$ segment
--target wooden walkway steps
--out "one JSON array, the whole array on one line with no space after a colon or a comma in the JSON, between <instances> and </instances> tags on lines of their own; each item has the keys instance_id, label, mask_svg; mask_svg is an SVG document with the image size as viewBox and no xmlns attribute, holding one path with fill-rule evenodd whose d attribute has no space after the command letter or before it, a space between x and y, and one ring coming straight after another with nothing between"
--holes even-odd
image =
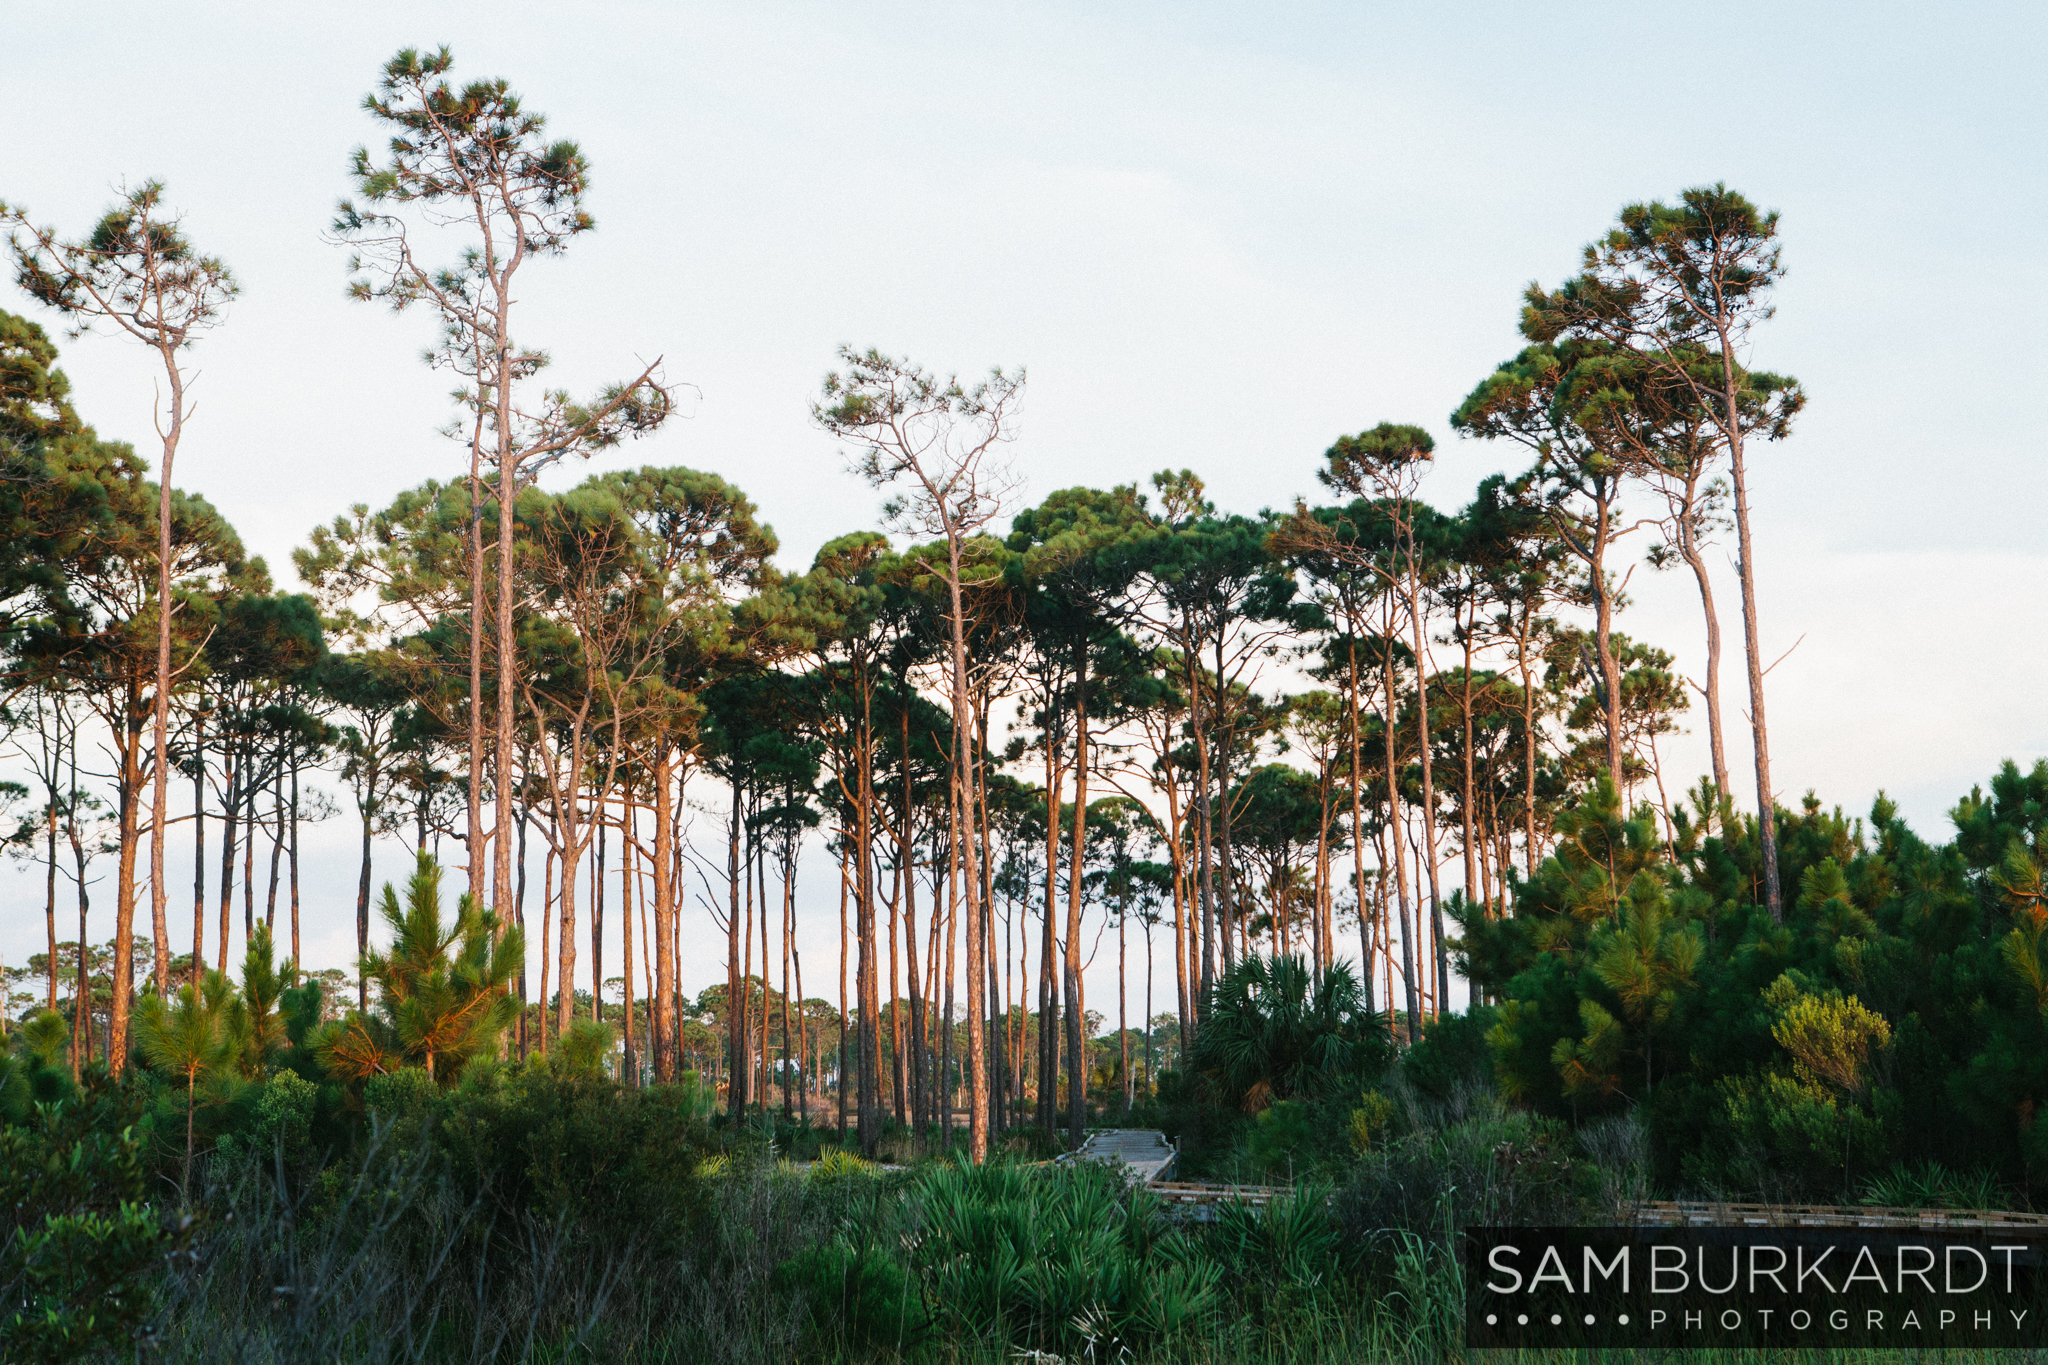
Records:
<instances>
[{"instance_id":1,"label":"wooden walkway steps","mask_svg":"<svg viewBox=\"0 0 2048 1365\"><path fill-rule=\"evenodd\" d=\"M1089 1136L1081 1149L1072 1155L1071 1160L1126 1166L1141 1183L1154 1186L1169 1173L1178 1154L1158 1130L1099 1130Z\"/></svg>"}]
</instances>

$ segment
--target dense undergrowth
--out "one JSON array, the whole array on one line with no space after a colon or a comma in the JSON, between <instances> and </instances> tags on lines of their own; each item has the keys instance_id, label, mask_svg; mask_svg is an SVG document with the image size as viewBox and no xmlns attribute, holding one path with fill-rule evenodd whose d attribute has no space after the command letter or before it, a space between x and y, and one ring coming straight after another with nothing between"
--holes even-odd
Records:
<instances>
[{"instance_id":1,"label":"dense undergrowth","mask_svg":"<svg viewBox=\"0 0 2048 1365\"><path fill-rule=\"evenodd\" d=\"M954 1135L889 1131L878 1163L860 1159L836 1131L761 1115L734 1125L696 1078L641 1090L616 1083L605 1030L583 1024L544 1058L506 1063L489 1034L423 1030L403 1002L487 977L481 918L443 935L429 868L414 880L415 937L448 941L456 956L392 954L392 1006L324 1025L318 986L293 986L258 933L236 986L215 973L174 1001L146 1000L128 1074L69 1067L64 1020L45 1014L8 1033L0 1071L0 1359L249 1362L1257 1361L1458 1359L1460 1227L1613 1223L1647 1196L1796 1197L1904 1205L2031 1207L2043 1192L2031 1106L2047 1045L2040 980L2048 769L2008 771L1958 809L1955 845L1922 844L1879 803L1869 829L1817 808L1785 818L1787 870L1802 889L1780 925L1743 897L1753 833L1723 810L1665 832L1597 789L1563 821L1561 843L1503 920L1466 913L1462 951L1491 1003L1436 1020L1408 1047L1345 969L1254 957L1217 985L1189 1063L1137 1106L1095 1118L1169 1133L1188 1176L1289 1187L1266 1207L1169 1208L1113 1170L1059 1161L1057 1139L1040 1127L998 1132L990 1165L966 1165ZM433 1036L432 1066L405 1064Z\"/></svg>"},{"instance_id":2,"label":"dense undergrowth","mask_svg":"<svg viewBox=\"0 0 2048 1365\"><path fill-rule=\"evenodd\" d=\"M797 1165L780 1156L768 1131L715 1125L685 1086L623 1092L604 1078L556 1067L476 1068L451 1090L386 1085L345 1150L313 1143L307 1091L287 1080L266 1083L247 1128L196 1163L181 1201L182 1152L150 1149L145 1085L96 1078L7 1131L9 1171L68 1168L80 1177L69 1187L9 1177L15 1221L72 1244L70 1254L10 1256L8 1295L29 1294L31 1310L6 1324L7 1359L127 1358L138 1340L151 1360L200 1362L998 1360L1439 1360L1456 1354L1462 1286L1452 1234L1464 1224L1606 1222L1641 1193L1649 1174L1644 1130L1628 1115L1570 1129L1466 1084L1432 1100L1396 1069L1383 1076L1381 1123L1340 1166L1317 1164L1289 1196L1261 1209L1232 1205L1201 1218L1167 1208L1105 1167L1000 1160L978 1169L945 1155L892 1171L828 1144L819 1162ZM1230 1160L1250 1161L1243 1133Z\"/></svg>"},{"instance_id":3,"label":"dense undergrowth","mask_svg":"<svg viewBox=\"0 0 2048 1365\"><path fill-rule=\"evenodd\" d=\"M1478 1091L1441 1106L1395 1087L1408 1111L1339 1185L1312 1180L1267 1209L1221 1208L1210 1222L1177 1216L1103 1167L934 1162L891 1172L838 1152L805 1169L783 1162L758 1135L719 1134L655 1095L639 1101L590 1078L539 1075L479 1086L368 1121L359 1150L327 1164L293 1151L281 1126L262 1157L251 1148L204 1163L185 1216L132 1201L122 1321L98 1339L124 1358L134 1337L152 1360L228 1362L573 1361L1175 1361L1438 1360L1456 1357L1462 1284L1449 1233L1465 1221L1565 1221L1608 1217L1641 1175L1641 1132L1619 1119L1569 1134ZM33 1337L14 1322L8 1359L88 1358L95 1333ZM118 1118L133 1096L101 1083L81 1098L96 1125ZM107 1283L43 1283L54 1303L106 1302ZM481 1140L515 1156L471 1167Z\"/></svg>"}]
</instances>

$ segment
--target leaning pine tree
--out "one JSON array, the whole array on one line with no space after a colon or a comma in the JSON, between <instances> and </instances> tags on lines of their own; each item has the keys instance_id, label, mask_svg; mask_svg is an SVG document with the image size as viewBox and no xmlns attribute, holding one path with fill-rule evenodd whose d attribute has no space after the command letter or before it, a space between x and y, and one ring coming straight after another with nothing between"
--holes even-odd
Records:
<instances>
[{"instance_id":1,"label":"leaning pine tree","mask_svg":"<svg viewBox=\"0 0 2048 1365\"><path fill-rule=\"evenodd\" d=\"M1746 459L1746 436L1755 433L1770 439L1782 436L1801 402L1792 381L1779 379L1762 390L1746 376L1737 355L1755 325L1773 315L1770 293L1783 274L1777 214L1761 211L1741 195L1719 184L1686 190L1676 206L1656 202L1626 206L1615 229L1585 249L1584 270L1552 293L1532 284L1525 296L1523 331L1538 344L1572 336L1628 348L1672 387L1688 392L1713 426L1730 475L1756 772L1764 899L1774 919L1783 919L1763 680L1767 669L1761 653ZM1760 415L1760 402L1775 411Z\"/></svg>"},{"instance_id":2,"label":"leaning pine tree","mask_svg":"<svg viewBox=\"0 0 2048 1365\"><path fill-rule=\"evenodd\" d=\"M153 981L159 996L168 993L170 964L167 914L168 744L169 697L174 678L172 661L174 462L191 409L187 352L198 337L218 323L239 287L221 260L198 253L185 236L179 216L164 203L162 183L150 180L122 197L81 240L65 241L52 228L32 226L21 208L0 203L0 223L8 224L17 280L34 298L68 317L81 333L96 323L108 324L157 353L166 384L157 418L162 442L157 482L156 595L156 657L152 704L153 782L150 877L154 950ZM124 845L117 912L111 1063L117 1074L126 1064L132 974L133 848Z\"/></svg>"},{"instance_id":3,"label":"leaning pine tree","mask_svg":"<svg viewBox=\"0 0 2048 1365\"><path fill-rule=\"evenodd\" d=\"M544 140L545 117L526 109L504 80L475 80L455 90L446 79L454 59L446 47L427 55L407 48L392 59L363 107L392 130L388 159L379 165L365 148L354 153L352 172L360 199L341 202L334 235L353 249L351 294L362 300L382 299L398 310L424 303L443 324L428 364L456 374L464 417L450 429L468 445L471 506L468 566L470 583L468 833L470 892L483 892L484 645L485 592L481 509L486 492L503 510L547 467L569 455L583 456L657 429L671 413L670 393L659 380L660 358L584 403L559 390L534 390L533 380L550 361L545 351L514 342L515 276L530 259L564 254L571 240L596 226L582 204L590 183L590 165L574 142ZM514 574L497 574L493 630L497 650L494 742L495 822L491 834L490 904L508 911L513 897L515 706ZM437 267L421 262L410 231L421 224L464 235L455 264ZM572 997L573 924L564 923L561 1028L567 1030ZM514 564L514 517L497 517L497 564Z\"/></svg>"}]
</instances>

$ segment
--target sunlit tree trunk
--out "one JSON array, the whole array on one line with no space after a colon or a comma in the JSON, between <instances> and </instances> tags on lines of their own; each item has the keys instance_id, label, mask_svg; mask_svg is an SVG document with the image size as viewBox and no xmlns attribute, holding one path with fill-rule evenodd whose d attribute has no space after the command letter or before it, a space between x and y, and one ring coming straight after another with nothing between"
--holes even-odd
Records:
<instances>
[{"instance_id":1,"label":"sunlit tree trunk","mask_svg":"<svg viewBox=\"0 0 2048 1365\"><path fill-rule=\"evenodd\" d=\"M131 679L126 690L125 723L115 737L118 767L117 790L119 838L112 992L107 1062L115 1076L126 1070L129 1025L133 993L133 927L135 910L139 812L143 782L139 753L141 721L148 714L140 707L139 685Z\"/></svg>"},{"instance_id":2,"label":"sunlit tree trunk","mask_svg":"<svg viewBox=\"0 0 2048 1365\"><path fill-rule=\"evenodd\" d=\"M1079 651L1074 705L1075 791L1068 874L1068 897L1062 979L1066 1025L1068 1126L1070 1149L1078 1151L1085 1140L1087 1061L1085 1029L1081 990L1081 927L1085 881L1086 837L1085 823L1088 793L1089 745L1086 699L1088 665L1085 643Z\"/></svg>"},{"instance_id":3,"label":"sunlit tree trunk","mask_svg":"<svg viewBox=\"0 0 2048 1365\"><path fill-rule=\"evenodd\" d=\"M543 918L540 941L540 960L541 966L538 1019L538 1051L546 1057L548 1049L548 1023L551 1003L550 992L550 977L554 956L550 951L550 923L555 900L553 883L556 855L556 849L552 841L544 857Z\"/></svg>"},{"instance_id":4,"label":"sunlit tree trunk","mask_svg":"<svg viewBox=\"0 0 2048 1365\"><path fill-rule=\"evenodd\" d=\"M639 1068L635 1045L634 934L634 884L632 803L629 798L622 802L620 877L620 900L622 943L623 1050L622 1058L623 1080L628 1086L638 1088Z\"/></svg>"},{"instance_id":5,"label":"sunlit tree trunk","mask_svg":"<svg viewBox=\"0 0 2048 1365\"><path fill-rule=\"evenodd\" d=\"M207 767L204 740L205 711L195 706L193 739L194 901L194 927L190 981L197 992L204 968L205 894L205 839L206 817L205 786ZM52 977L53 991L51 1005L54 1009L54 918L55 836L53 803L51 835Z\"/></svg>"},{"instance_id":6,"label":"sunlit tree trunk","mask_svg":"<svg viewBox=\"0 0 2048 1365\"><path fill-rule=\"evenodd\" d=\"M1382 639L1385 707L1383 727L1388 808L1388 839L1393 851L1393 869L1402 956L1402 973L1407 1005L1406 1035L1410 1044L1418 1040L1421 1008L1410 928L1407 873L1401 828L1403 819L1396 748L1397 727L1393 722L1399 703L1394 654L1396 643L1390 630Z\"/></svg>"},{"instance_id":7,"label":"sunlit tree trunk","mask_svg":"<svg viewBox=\"0 0 2048 1365\"><path fill-rule=\"evenodd\" d=\"M1371 1013L1374 1004L1372 915L1367 896L1364 859L1363 782L1360 693L1363 684L1357 657L1355 624L1347 648L1347 714L1348 718L1354 884L1361 945L1360 974L1365 994L1365 1008Z\"/></svg>"},{"instance_id":8,"label":"sunlit tree trunk","mask_svg":"<svg viewBox=\"0 0 2048 1365\"><path fill-rule=\"evenodd\" d=\"M673 942L675 910L671 866L676 855L672 835L674 775L670 748L665 738L655 740L653 775L655 818L653 871L655 977L649 1004L656 1080L665 1083L678 1079L677 1036L677 964Z\"/></svg>"},{"instance_id":9,"label":"sunlit tree trunk","mask_svg":"<svg viewBox=\"0 0 2048 1365\"><path fill-rule=\"evenodd\" d=\"M1429 660L1421 565L1417 549L1411 510L1406 529L1409 587L1409 613L1413 638L1417 692L1418 740L1422 794L1421 819L1430 909L1429 934L1434 951L1432 980L1435 990L1434 1006L1437 1013L1446 1011L1445 985L1448 976L1439 877L1436 811L1429 715L1430 703Z\"/></svg>"},{"instance_id":10,"label":"sunlit tree trunk","mask_svg":"<svg viewBox=\"0 0 2048 1365\"><path fill-rule=\"evenodd\" d=\"M839 919L840 927L839 976L839 1048L837 1076L837 1122L839 1139L843 1142L847 1131L847 1087L849 1070L847 965L849 960L848 916L849 880L849 853L845 846L845 831L841 830Z\"/></svg>"},{"instance_id":11,"label":"sunlit tree trunk","mask_svg":"<svg viewBox=\"0 0 2048 1365\"><path fill-rule=\"evenodd\" d=\"M246 760L239 745L230 740L224 754L226 764L222 846L220 869L219 931L216 970L226 971L234 887L234 869Z\"/></svg>"},{"instance_id":12,"label":"sunlit tree trunk","mask_svg":"<svg viewBox=\"0 0 2048 1365\"><path fill-rule=\"evenodd\" d=\"M1045 895L1039 983L1038 1104L1042 1125L1049 1139L1056 1133L1058 1106L1059 999L1055 983L1058 958L1056 921L1063 769L1057 759L1057 730L1052 714L1058 710L1057 689L1048 688L1047 703L1046 758Z\"/></svg>"},{"instance_id":13,"label":"sunlit tree trunk","mask_svg":"<svg viewBox=\"0 0 2048 1365\"><path fill-rule=\"evenodd\" d=\"M603 962L603 929L605 902L608 823L604 813L604 796L600 793L594 793L592 818L595 823L595 849L591 878L591 905L590 928L593 995L591 1010L592 1021L601 1024L603 1020L602 992L604 987ZM764 938L764 962L766 949Z\"/></svg>"}]
</instances>

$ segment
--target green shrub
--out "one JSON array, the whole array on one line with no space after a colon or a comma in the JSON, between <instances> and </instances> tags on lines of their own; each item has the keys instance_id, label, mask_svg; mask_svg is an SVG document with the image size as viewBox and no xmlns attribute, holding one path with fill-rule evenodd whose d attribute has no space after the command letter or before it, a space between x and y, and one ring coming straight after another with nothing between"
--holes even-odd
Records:
<instances>
[{"instance_id":1,"label":"green shrub","mask_svg":"<svg viewBox=\"0 0 2048 1365\"><path fill-rule=\"evenodd\" d=\"M1430 1021L1420 1042L1406 1052L1401 1060L1401 1072L1416 1094L1439 1103L1448 1102L1459 1089L1486 1088L1492 1077L1492 1055L1486 1037L1498 1020L1498 1010L1481 1004L1462 1014L1445 1014Z\"/></svg>"},{"instance_id":2,"label":"green shrub","mask_svg":"<svg viewBox=\"0 0 2048 1365\"><path fill-rule=\"evenodd\" d=\"M1459 1094L1453 1106L1414 1105L1407 1132L1365 1154L1336 1195L1340 1220L1354 1242L1369 1242L1385 1229L1403 1229L1428 1237L1442 1237L1445 1228L1484 1224L1549 1226L1574 1223L1594 1191L1597 1175L1591 1164L1576 1157L1570 1128L1562 1122L1509 1108L1491 1091Z\"/></svg>"},{"instance_id":3,"label":"green shrub","mask_svg":"<svg viewBox=\"0 0 2048 1365\"><path fill-rule=\"evenodd\" d=\"M82 1092L37 1109L29 1123L0 1126L0 1359L62 1362L108 1351L125 1351L151 1308L151 1286L164 1262L190 1235L190 1219L158 1213L147 1203L150 1181L139 1124L144 1106L139 1087L118 1085L101 1073L91 1073Z\"/></svg>"},{"instance_id":4,"label":"green shrub","mask_svg":"<svg viewBox=\"0 0 2048 1365\"><path fill-rule=\"evenodd\" d=\"M363 1087L363 1104L368 1112L388 1118L418 1118L430 1112L440 1099L440 1089L432 1077L421 1067L405 1067L368 1078Z\"/></svg>"},{"instance_id":5,"label":"green shrub","mask_svg":"<svg viewBox=\"0 0 2048 1365\"><path fill-rule=\"evenodd\" d=\"M1361 1093L1359 1104L1350 1111L1346 1123L1346 1137L1355 1155L1364 1156L1383 1143L1390 1134L1396 1113L1395 1104L1383 1094L1372 1089Z\"/></svg>"},{"instance_id":6,"label":"green shrub","mask_svg":"<svg viewBox=\"0 0 2048 1365\"><path fill-rule=\"evenodd\" d=\"M1297 1163L1304 1165L1318 1136L1318 1129L1311 1106L1301 1101L1279 1101L1267 1107L1256 1116L1247 1144L1248 1153L1254 1164L1268 1175L1292 1180Z\"/></svg>"},{"instance_id":7,"label":"green shrub","mask_svg":"<svg viewBox=\"0 0 2048 1365\"><path fill-rule=\"evenodd\" d=\"M62 1016L51 1010L43 1010L11 1032L0 1037L0 1123L22 1123L30 1121L38 1104L52 1104L71 1094L74 1088L65 1060L70 1028Z\"/></svg>"},{"instance_id":8,"label":"green shrub","mask_svg":"<svg viewBox=\"0 0 2048 1365\"><path fill-rule=\"evenodd\" d=\"M317 1156L307 1149L318 1100L318 1088L294 1071L284 1070L273 1074L257 1087L248 1106L249 1118L238 1131L222 1134L216 1145L217 1161L263 1161L278 1151L295 1163Z\"/></svg>"},{"instance_id":9,"label":"green shrub","mask_svg":"<svg viewBox=\"0 0 2048 1365\"><path fill-rule=\"evenodd\" d=\"M928 1327L920 1295L901 1263L872 1247L858 1247L843 1236L809 1247L777 1267L773 1282L775 1291L800 1297L810 1314L813 1330L826 1341L862 1349L914 1347Z\"/></svg>"}]
</instances>

